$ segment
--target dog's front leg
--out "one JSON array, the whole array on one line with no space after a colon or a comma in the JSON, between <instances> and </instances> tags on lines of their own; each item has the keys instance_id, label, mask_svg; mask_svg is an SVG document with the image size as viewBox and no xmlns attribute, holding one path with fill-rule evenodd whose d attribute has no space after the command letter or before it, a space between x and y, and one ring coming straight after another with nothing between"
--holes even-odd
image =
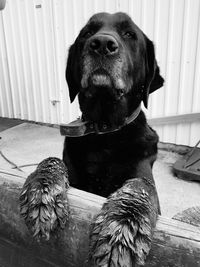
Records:
<instances>
[{"instance_id":1,"label":"dog's front leg","mask_svg":"<svg viewBox=\"0 0 200 267\"><path fill-rule=\"evenodd\" d=\"M20 194L20 212L22 216L25 220L26 225L31 232L34 237L38 240L42 238L48 240L51 232L60 226L62 228L65 224L68 217L68 202L66 196L66 191L69 187L68 178L68 172L66 167L62 160L55 158L51 157L44 160L40 163L35 171L29 175L23 186L22 190Z\"/></svg>"},{"instance_id":2,"label":"dog's front leg","mask_svg":"<svg viewBox=\"0 0 200 267\"><path fill-rule=\"evenodd\" d=\"M153 235L153 231L155 227L159 208L158 205L157 193L152 180L144 177L145 178L136 178L128 180L122 187L110 196L108 198L106 202L103 206L100 213L97 216L93 225L91 235L91 245L90 256L93 266L120 267L128 267L144 265L146 257L148 254L151 246L151 242Z\"/></svg>"}]
</instances>

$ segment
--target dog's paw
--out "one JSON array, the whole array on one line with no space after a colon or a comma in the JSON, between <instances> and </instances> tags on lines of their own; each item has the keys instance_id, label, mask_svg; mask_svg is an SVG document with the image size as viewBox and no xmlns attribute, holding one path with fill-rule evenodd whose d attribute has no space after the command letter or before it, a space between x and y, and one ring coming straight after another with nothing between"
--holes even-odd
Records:
<instances>
[{"instance_id":1,"label":"dog's paw","mask_svg":"<svg viewBox=\"0 0 200 267\"><path fill-rule=\"evenodd\" d=\"M132 183L127 183L115 193L110 196L104 205L99 215L97 216L92 228L91 235L90 258L93 266L120 267L144 266L145 260L151 247L151 242L156 221L157 215L156 209L152 208L152 204L148 193L145 189L145 186L140 188L136 186L134 189L134 184L137 184L137 178L132 185Z\"/></svg>"},{"instance_id":2,"label":"dog's paw","mask_svg":"<svg viewBox=\"0 0 200 267\"><path fill-rule=\"evenodd\" d=\"M121 267L130 267L139 265L144 265L147 254L148 255L151 245L151 232L149 223L147 219L139 224L128 219L123 221L109 220L105 222L105 218L103 216L99 216L95 222L95 226L92 233L92 240L91 256L94 266Z\"/></svg>"},{"instance_id":3,"label":"dog's paw","mask_svg":"<svg viewBox=\"0 0 200 267\"><path fill-rule=\"evenodd\" d=\"M68 216L68 205L66 195L66 191L69 187L68 178L68 174L67 169L64 163L60 159L56 158L47 158L40 163L35 171L27 178L20 194L20 212L22 216L25 220L26 225L31 232L34 237L38 240L42 238L48 240L51 232L59 226L63 228L67 220Z\"/></svg>"}]
</instances>

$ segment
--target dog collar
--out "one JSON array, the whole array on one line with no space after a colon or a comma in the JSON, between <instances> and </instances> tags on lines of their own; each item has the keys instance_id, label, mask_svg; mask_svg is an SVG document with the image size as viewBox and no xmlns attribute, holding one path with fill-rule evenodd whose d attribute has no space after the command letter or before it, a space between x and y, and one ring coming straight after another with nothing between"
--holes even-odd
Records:
<instances>
[{"instance_id":1,"label":"dog collar","mask_svg":"<svg viewBox=\"0 0 200 267\"><path fill-rule=\"evenodd\" d=\"M138 116L141 110L141 105L139 105L135 111L128 117L125 120L124 124L117 127L108 126L107 124L103 123L101 125L93 122L88 121L84 121L80 118L68 124L61 124L60 127L60 132L62 136L73 137L79 137L84 136L90 134L100 134L111 133L120 130L120 129L134 121Z\"/></svg>"}]
</instances>

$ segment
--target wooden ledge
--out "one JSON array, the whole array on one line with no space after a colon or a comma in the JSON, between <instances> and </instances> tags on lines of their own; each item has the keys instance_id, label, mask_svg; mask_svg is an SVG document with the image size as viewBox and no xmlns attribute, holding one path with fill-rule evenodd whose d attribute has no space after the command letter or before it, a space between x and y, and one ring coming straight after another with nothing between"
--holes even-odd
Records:
<instances>
[{"instance_id":1,"label":"wooden ledge","mask_svg":"<svg viewBox=\"0 0 200 267\"><path fill-rule=\"evenodd\" d=\"M65 230L57 232L48 242L40 243L36 243L32 238L19 214L18 198L23 179L15 177L14 179L0 178L0 266L18 267L25 266L33 267L59 266L78 267L89 266L86 262L88 250L90 222L100 209L105 200L105 198L72 188L69 189L68 196L70 207L70 219ZM151 267L185 267L183 266L195 267L200 266L200 228L167 218L159 217L154 237L151 251L145 266Z\"/></svg>"}]
</instances>

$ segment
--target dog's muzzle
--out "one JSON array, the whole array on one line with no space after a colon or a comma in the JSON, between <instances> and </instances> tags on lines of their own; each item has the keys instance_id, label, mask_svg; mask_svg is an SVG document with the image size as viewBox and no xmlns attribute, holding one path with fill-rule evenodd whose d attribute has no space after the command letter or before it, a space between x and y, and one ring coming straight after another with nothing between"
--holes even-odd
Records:
<instances>
[{"instance_id":1,"label":"dog's muzzle","mask_svg":"<svg viewBox=\"0 0 200 267\"><path fill-rule=\"evenodd\" d=\"M125 93L127 86L125 81L127 77L126 76L127 62L124 49L122 45L115 35L111 33L107 32L100 32L91 37L87 42L85 46L83 54L82 69L82 74L81 83L82 91L86 97L92 97L94 94L103 92L103 93L107 91L108 95L113 95L114 99L120 99Z\"/></svg>"}]
</instances>

